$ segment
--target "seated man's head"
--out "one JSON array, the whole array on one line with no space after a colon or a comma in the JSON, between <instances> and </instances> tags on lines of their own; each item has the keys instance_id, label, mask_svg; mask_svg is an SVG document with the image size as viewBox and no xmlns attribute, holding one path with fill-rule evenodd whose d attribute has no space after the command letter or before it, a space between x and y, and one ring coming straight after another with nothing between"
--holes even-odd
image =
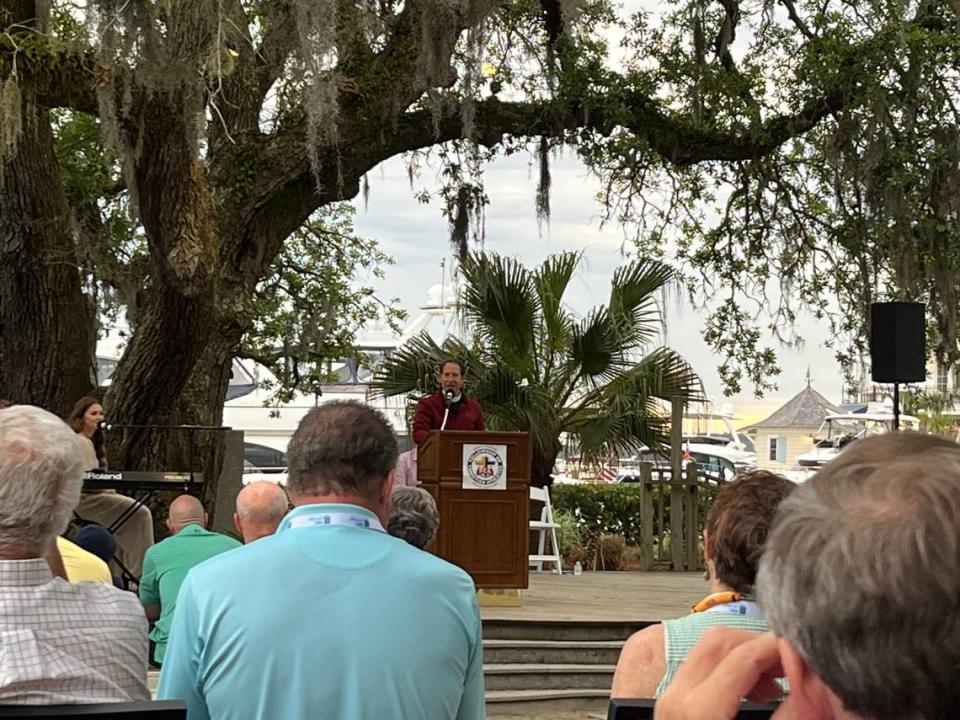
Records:
<instances>
[{"instance_id":1,"label":"seated man's head","mask_svg":"<svg viewBox=\"0 0 960 720\"><path fill-rule=\"evenodd\" d=\"M960 455L960 445L912 433L893 433L860 441L798 488L781 506L769 538L757 582L759 600L772 630L780 637L781 662L790 683L792 707L798 720L825 717L868 717L876 720L954 718L960 703L957 669L960 665Z\"/></svg>"},{"instance_id":2,"label":"seated man's head","mask_svg":"<svg viewBox=\"0 0 960 720\"><path fill-rule=\"evenodd\" d=\"M206 527L208 520L208 516L200 500L191 495L181 494L170 503L166 525L171 534L176 534L189 525L196 524Z\"/></svg>"},{"instance_id":3,"label":"seated man's head","mask_svg":"<svg viewBox=\"0 0 960 720\"><path fill-rule=\"evenodd\" d=\"M262 480L250 483L242 488L236 499L236 511L234 515L234 525L243 538L245 544L273 534L288 510L288 499L282 487L274 483Z\"/></svg>"},{"instance_id":4,"label":"seated man's head","mask_svg":"<svg viewBox=\"0 0 960 720\"><path fill-rule=\"evenodd\" d=\"M112 533L102 526L97 524L92 524L79 529L75 534L72 540L76 545L100 558L108 563L113 557L116 551L116 541Z\"/></svg>"},{"instance_id":5,"label":"seated man's head","mask_svg":"<svg viewBox=\"0 0 960 720\"><path fill-rule=\"evenodd\" d=\"M50 413L32 406L18 405L4 409L0 416L0 557L11 559L40 557L54 543L56 536L63 532L80 500L83 470L78 438L66 423Z\"/></svg>"},{"instance_id":6,"label":"seated man's head","mask_svg":"<svg viewBox=\"0 0 960 720\"><path fill-rule=\"evenodd\" d=\"M704 553L712 591L727 589L748 595L752 594L759 564L768 532L780 503L795 488L794 484L777 474L762 470L756 470L738 476L734 481L721 487L712 503L706 519Z\"/></svg>"},{"instance_id":7,"label":"seated man's head","mask_svg":"<svg viewBox=\"0 0 960 720\"><path fill-rule=\"evenodd\" d=\"M397 443L392 428L382 414L368 406L352 402L331 402L314 409L304 417L290 442L288 453L288 491L295 505L328 502L343 502L363 505L375 512L385 525L388 521L390 495L398 453Z\"/></svg>"},{"instance_id":8,"label":"seated man's head","mask_svg":"<svg viewBox=\"0 0 960 720\"><path fill-rule=\"evenodd\" d=\"M400 487L393 490L391 497L390 517L387 526L388 533L405 541L421 550L430 542L435 535L439 526L440 517L434 498L425 489L413 487Z\"/></svg>"}]
</instances>

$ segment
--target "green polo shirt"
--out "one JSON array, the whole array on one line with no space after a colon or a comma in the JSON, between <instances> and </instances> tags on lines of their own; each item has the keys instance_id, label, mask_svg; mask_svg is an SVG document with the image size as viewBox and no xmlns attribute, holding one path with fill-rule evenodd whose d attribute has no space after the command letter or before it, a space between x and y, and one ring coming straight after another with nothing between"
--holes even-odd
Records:
<instances>
[{"instance_id":1,"label":"green polo shirt","mask_svg":"<svg viewBox=\"0 0 960 720\"><path fill-rule=\"evenodd\" d=\"M206 530L200 524L189 524L174 535L149 548L145 555L139 591L140 600L145 605L161 606L161 614L148 636L156 643L155 660L162 663L165 653L167 640L180 588L190 569L217 555L241 546L240 542L226 535Z\"/></svg>"}]
</instances>

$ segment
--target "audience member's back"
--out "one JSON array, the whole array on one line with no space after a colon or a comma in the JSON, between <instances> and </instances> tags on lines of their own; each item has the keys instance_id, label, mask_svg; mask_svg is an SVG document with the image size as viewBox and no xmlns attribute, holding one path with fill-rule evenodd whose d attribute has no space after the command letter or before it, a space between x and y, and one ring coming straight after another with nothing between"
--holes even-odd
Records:
<instances>
[{"instance_id":1,"label":"audience member's back","mask_svg":"<svg viewBox=\"0 0 960 720\"><path fill-rule=\"evenodd\" d=\"M460 694L422 693L417 690L426 682L439 688L463 685L470 656L480 654L480 637L473 607L474 587L468 575L394 537L352 527L280 529L278 533L196 568L184 589L232 586L238 577L246 578L247 590L221 598L204 593L212 635L200 630L211 646L207 651L205 695L209 708L230 708L236 685L260 686L260 717L268 717L270 707L290 707L289 681L299 690L300 717L309 717L319 708L356 707L356 717L455 718ZM263 658L265 664L232 662L236 657ZM372 709L393 706L396 716ZM332 711L323 717L348 717ZM258 617L268 622L250 622Z\"/></svg>"},{"instance_id":2,"label":"audience member's back","mask_svg":"<svg viewBox=\"0 0 960 720\"><path fill-rule=\"evenodd\" d=\"M0 412L0 703L35 704L82 703L149 699L146 681L147 621L135 597L112 586L88 582L72 585L62 578L52 576L45 554L55 545L55 537L64 530L79 500L82 486L82 466L74 432L56 417L36 407L14 406Z\"/></svg>"},{"instance_id":3,"label":"audience member's back","mask_svg":"<svg viewBox=\"0 0 960 720\"><path fill-rule=\"evenodd\" d=\"M239 547L240 543L229 536L205 529L209 519L200 500L184 493L174 499L170 506L166 524L171 536L148 549L144 557L143 572L138 591L148 617L156 622L149 636L154 643L152 662L157 665L163 662L171 622L175 612L180 587L190 569L213 557Z\"/></svg>"},{"instance_id":4,"label":"audience member's back","mask_svg":"<svg viewBox=\"0 0 960 720\"><path fill-rule=\"evenodd\" d=\"M795 486L784 477L764 470L757 470L742 475L719 490L707 515L704 533L704 556L710 593L693 607L693 613L648 627L634 634L624 646L615 672L612 697L652 697L662 695L691 650L705 632L714 626L727 626L758 633L768 630L762 613L753 598L755 580L767 535L779 505Z\"/></svg>"},{"instance_id":5,"label":"audience member's back","mask_svg":"<svg viewBox=\"0 0 960 720\"><path fill-rule=\"evenodd\" d=\"M374 410L350 403L330 403L308 415L291 442L289 491L296 508L285 518L276 534L214 559L193 570L182 587L158 696L187 698L192 718L271 718L322 717L332 719L462 720L484 717L481 629L472 580L462 570L383 532L397 451L390 428Z\"/></svg>"},{"instance_id":6,"label":"audience member's back","mask_svg":"<svg viewBox=\"0 0 960 720\"><path fill-rule=\"evenodd\" d=\"M790 679L795 705L816 713L815 702L826 685L849 712L849 717L946 719L957 717L960 695L957 675L960 658L960 445L910 432L861 440L795 492L781 507L758 576L758 593L771 627L809 667L802 680ZM809 692L810 678L821 686Z\"/></svg>"}]
</instances>

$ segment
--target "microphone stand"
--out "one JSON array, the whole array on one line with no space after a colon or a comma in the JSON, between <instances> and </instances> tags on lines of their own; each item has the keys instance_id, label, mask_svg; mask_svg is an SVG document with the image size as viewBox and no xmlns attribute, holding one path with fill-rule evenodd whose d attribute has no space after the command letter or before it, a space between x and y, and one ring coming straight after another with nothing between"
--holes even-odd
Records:
<instances>
[{"instance_id":1,"label":"microphone stand","mask_svg":"<svg viewBox=\"0 0 960 720\"><path fill-rule=\"evenodd\" d=\"M453 401L453 396L452 391L448 391L444 393L445 408L444 417L441 426L440 431L442 432L445 428L449 415L451 405Z\"/></svg>"}]
</instances>

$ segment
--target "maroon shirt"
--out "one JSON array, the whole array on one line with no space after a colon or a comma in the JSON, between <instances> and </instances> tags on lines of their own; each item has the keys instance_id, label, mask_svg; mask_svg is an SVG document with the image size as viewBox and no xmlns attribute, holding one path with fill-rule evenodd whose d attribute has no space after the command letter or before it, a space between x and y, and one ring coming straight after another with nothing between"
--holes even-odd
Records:
<instances>
[{"instance_id":1,"label":"maroon shirt","mask_svg":"<svg viewBox=\"0 0 960 720\"><path fill-rule=\"evenodd\" d=\"M445 410L444 395L439 392L421 399L417 404L414 417L413 428L413 441L418 445L424 441L430 431L440 429L442 424ZM447 430L485 430L482 410L478 402L466 396L461 396L461 400L452 404L445 428Z\"/></svg>"}]
</instances>

